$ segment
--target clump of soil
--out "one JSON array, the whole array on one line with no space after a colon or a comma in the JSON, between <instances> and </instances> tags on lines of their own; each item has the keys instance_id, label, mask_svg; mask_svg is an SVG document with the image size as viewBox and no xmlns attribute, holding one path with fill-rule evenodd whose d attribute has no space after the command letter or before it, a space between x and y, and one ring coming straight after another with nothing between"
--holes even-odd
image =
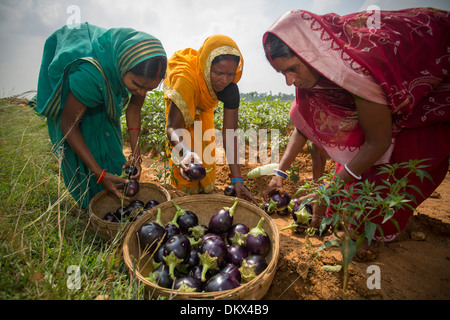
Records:
<instances>
[{"instance_id":1,"label":"clump of soil","mask_svg":"<svg viewBox=\"0 0 450 320\"><path fill-rule=\"evenodd\" d=\"M354 259L350 266L347 299L365 300L372 299L450 299L450 173L433 195L422 204L411 219L407 228L394 243L377 243L365 258L361 260ZM273 282L264 299L279 300L327 300L342 299L343 271L332 272L322 269L323 265L337 265L341 263L341 255L339 249L328 248L315 255L314 251L324 242L323 237L317 235L307 238L306 234L298 235L289 230L280 231L291 222L291 216L271 215L280 232L280 254L276 273ZM297 185L286 179L284 187L290 195L294 195L298 188L311 174L311 162L309 154L301 154L295 159L301 173L300 181ZM258 165L243 164L241 169L246 185L255 197L263 203L262 195L270 179L268 176L252 180L246 178L246 174ZM152 167L154 161L151 156L144 156L142 182L158 183L155 173L162 168L162 164L157 163ZM218 165L215 193L223 194L223 190L230 182L230 173L227 165ZM368 267L377 265L381 277L380 288L370 289L372 270ZM174 198L186 195L169 185L164 184ZM334 163L329 159L325 171L330 172L334 167Z\"/></svg>"}]
</instances>

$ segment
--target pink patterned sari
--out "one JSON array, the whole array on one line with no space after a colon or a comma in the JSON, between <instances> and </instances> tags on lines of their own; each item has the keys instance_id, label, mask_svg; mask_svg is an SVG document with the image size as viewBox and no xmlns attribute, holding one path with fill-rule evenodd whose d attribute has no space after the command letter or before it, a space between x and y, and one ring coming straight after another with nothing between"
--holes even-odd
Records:
<instances>
[{"instance_id":1,"label":"pink patterned sari","mask_svg":"<svg viewBox=\"0 0 450 320\"><path fill-rule=\"evenodd\" d=\"M388 105L391 111L393 123L392 129L393 143L386 153L375 163L373 167L361 176L380 183L384 177L376 175L378 165L385 163L397 163L413 159L432 158L427 169L435 181L421 183L419 179L409 181L420 189L424 196L411 192L417 198L416 207L433 192L445 177L448 170L448 156L450 152L450 83L449 79L450 65L450 13L432 8L416 8L397 11L381 11L378 18L379 28L371 28L373 24L371 13L363 12L341 16L334 14L318 15L302 10L291 11L280 17L268 31L276 35L300 57L323 75L314 88L308 89L296 88L296 98L290 112L292 123L316 145L327 152L337 163L337 172L353 158L365 141L365 135L359 123L355 105L355 96L381 104ZM394 224L390 222L383 224L384 240L392 240L399 234ZM394 215L403 230L413 212L405 210ZM381 240L379 233L375 239Z\"/></svg>"}]
</instances>

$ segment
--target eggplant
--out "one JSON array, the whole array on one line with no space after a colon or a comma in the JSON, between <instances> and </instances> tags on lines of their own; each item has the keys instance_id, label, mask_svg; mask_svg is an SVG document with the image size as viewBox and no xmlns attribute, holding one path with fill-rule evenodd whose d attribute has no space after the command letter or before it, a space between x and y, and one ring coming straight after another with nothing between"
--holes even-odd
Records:
<instances>
[{"instance_id":1,"label":"eggplant","mask_svg":"<svg viewBox=\"0 0 450 320\"><path fill-rule=\"evenodd\" d=\"M258 255L265 256L269 253L271 245L270 238L262 227L262 223L265 222L263 216L259 221L256 227L252 228L247 235L246 240L246 244L245 246L250 256L251 255Z\"/></svg>"},{"instance_id":2,"label":"eggplant","mask_svg":"<svg viewBox=\"0 0 450 320\"><path fill-rule=\"evenodd\" d=\"M201 292L202 290L202 283L197 279L192 276L188 275L179 278L175 281L173 286L174 290L178 290L184 292Z\"/></svg>"},{"instance_id":3,"label":"eggplant","mask_svg":"<svg viewBox=\"0 0 450 320\"><path fill-rule=\"evenodd\" d=\"M226 259L228 262L240 267L242 263L242 260L248 256L248 252L245 248L241 246L236 244L233 244L228 247L228 251Z\"/></svg>"},{"instance_id":4,"label":"eggplant","mask_svg":"<svg viewBox=\"0 0 450 320\"><path fill-rule=\"evenodd\" d=\"M232 226L227 234L227 241L229 245L236 244L240 246L245 246L246 237L248 233L251 230L246 225L239 223Z\"/></svg>"},{"instance_id":5,"label":"eggplant","mask_svg":"<svg viewBox=\"0 0 450 320\"><path fill-rule=\"evenodd\" d=\"M190 248L191 249L188 261L187 262L188 268L189 270L193 268L195 266L199 264L199 254L198 256L199 250Z\"/></svg>"},{"instance_id":6,"label":"eggplant","mask_svg":"<svg viewBox=\"0 0 450 320\"><path fill-rule=\"evenodd\" d=\"M181 231L185 232L189 232L189 228L194 227L199 224L198 223L198 218L196 214L194 212L187 210L182 209L179 205L172 201L172 203L176 209L177 209L176 214L178 214L177 222Z\"/></svg>"},{"instance_id":7,"label":"eggplant","mask_svg":"<svg viewBox=\"0 0 450 320\"><path fill-rule=\"evenodd\" d=\"M273 215L276 211L274 210L270 207L270 203L268 202L267 202L262 205L262 209L269 215Z\"/></svg>"},{"instance_id":8,"label":"eggplant","mask_svg":"<svg viewBox=\"0 0 450 320\"><path fill-rule=\"evenodd\" d=\"M146 210L148 210L160 204L158 201L154 200L149 200L149 201L145 203L144 208Z\"/></svg>"},{"instance_id":9,"label":"eggplant","mask_svg":"<svg viewBox=\"0 0 450 320\"><path fill-rule=\"evenodd\" d=\"M184 170L184 172L188 178L192 181L198 181L203 179L204 178L205 178L207 172L205 168L200 164L199 164L192 163L188 164L188 170Z\"/></svg>"},{"instance_id":10,"label":"eggplant","mask_svg":"<svg viewBox=\"0 0 450 320\"><path fill-rule=\"evenodd\" d=\"M222 240L210 238L210 239L205 240L202 244L199 254L199 265L201 265L203 269L202 270L201 281L205 282L206 278L205 277L208 270L215 269L219 269L225 262L227 254L227 247L224 241Z\"/></svg>"},{"instance_id":11,"label":"eggplant","mask_svg":"<svg viewBox=\"0 0 450 320\"><path fill-rule=\"evenodd\" d=\"M238 202L237 196L234 203L231 208L225 207L221 209L214 213L209 222L209 230L214 233L219 234L228 232L231 227L233 223L235 209Z\"/></svg>"},{"instance_id":12,"label":"eggplant","mask_svg":"<svg viewBox=\"0 0 450 320\"><path fill-rule=\"evenodd\" d=\"M164 245L163 258L165 262L169 268L169 273L174 281L176 278L174 272L175 268L182 263L187 262L189 258L191 248L190 247L190 243L188 239L185 235L175 235L170 238L167 241Z\"/></svg>"},{"instance_id":13,"label":"eggplant","mask_svg":"<svg viewBox=\"0 0 450 320\"><path fill-rule=\"evenodd\" d=\"M160 222L161 211L159 208L156 221L146 223L140 228L139 233L139 239L140 245L143 250L147 250L150 252L154 251L159 243L164 241L166 233L165 229Z\"/></svg>"},{"instance_id":14,"label":"eggplant","mask_svg":"<svg viewBox=\"0 0 450 320\"><path fill-rule=\"evenodd\" d=\"M211 239L215 239L219 240L224 241L223 237L221 235L213 233L207 232L209 233L207 233L203 236L201 242L201 246L206 240Z\"/></svg>"},{"instance_id":15,"label":"eggplant","mask_svg":"<svg viewBox=\"0 0 450 320\"><path fill-rule=\"evenodd\" d=\"M268 265L264 257L259 255L251 255L244 259L240 268L239 269L241 275L241 279L245 282L248 282L254 279L258 275L266 269Z\"/></svg>"},{"instance_id":16,"label":"eggplant","mask_svg":"<svg viewBox=\"0 0 450 320\"><path fill-rule=\"evenodd\" d=\"M236 196L236 192L234 186L232 185L227 186L224 190L224 194L228 196L234 196L232 197Z\"/></svg>"},{"instance_id":17,"label":"eggplant","mask_svg":"<svg viewBox=\"0 0 450 320\"><path fill-rule=\"evenodd\" d=\"M311 219L312 219L312 215L313 213L311 204L307 203L303 206L301 204L297 203L292 207L292 217L295 223L308 225Z\"/></svg>"},{"instance_id":18,"label":"eggplant","mask_svg":"<svg viewBox=\"0 0 450 320\"><path fill-rule=\"evenodd\" d=\"M167 237L168 239L175 235L177 235L181 234L181 231L177 222L177 220L180 214L180 212L176 212L172 220L168 222L165 226L165 229L167 233Z\"/></svg>"},{"instance_id":19,"label":"eggplant","mask_svg":"<svg viewBox=\"0 0 450 320\"><path fill-rule=\"evenodd\" d=\"M115 217L116 217L118 221L120 221L124 218L126 218L129 214L130 213L128 209L129 209L127 205L124 205L120 207L115 211Z\"/></svg>"},{"instance_id":20,"label":"eggplant","mask_svg":"<svg viewBox=\"0 0 450 320\"><path fill-rule=\"evenodd\" d=\"M126 196L130 197L135 196L138 192L140 188L139 182L137 180L131 179L130 178L129 183L128 182L125 186L125 192Z\"/></svg>"},{"instance_id":21,"label":"eggplant","mask_svg":"<svg viewBox=\"0 0 450 320\"><path fill-rule=\"evenodd\" d=\"M173 279L169 273L169 268L166 264L162 264L158 267L149 275L148 280L153 283L165 288L172 288L173 284Z\"/></svg>"},{"instance_id":22,"label":"eggplant","mask_svg":"<svg viewBox=\"0 0 450 320\"><path fill-rule=\"evenodd\" d=\"M123 171L127 178L131 178L129 177L136 175L138 171L137 168L133 165L132 165L125 167L123 170Z\"/></svg>"},{"instance_id":23,"label":"eggplant","mask_svg":"<svg viewBox=\"0 0 450 320\"><path fill-rule=\"evenodd\" d=\"M110 222L117 222L119 221L116 216L116 212L108 212L103 218L103 220Z\"/></svg>"},{"instance_id":24,"label":"eggplant","mask_svg":"<svg viewBox=\"0 0 450 320\"><path fill-rule=\"evenodd\" d=\"M241 280L241 275L238 266L234 265L236 264L228 263L218 272L221 273L227 273L234 277L239 283Z\"/></svg>"},{"instance_id":25,"label":"eggplant","mask_svg":"<svg viewBox=\"0 0 450 320\"><path fill-rule=\"evenodd\" d=\"M215 275L207 282L207 283L204 290L206 292L212 292L228 290L236 288L240 286L240 284L231 274L227 273L219 273Z\"/></svg>"},{"instance_id":26,"label":"eggplant","mask_svg":"<svg viewBox=\"0 0 450 320\"><path fill-rule=\"evenodd\" d=\"M215 270L211 269L208 270L205 275L205 281L203 282L201 281L203 268L201 265L196 265L189 271L189 275L200 281L203 284L209 280L214 274L216 274L218 269Z\"/></svg>"},{"instance_id":27,"label":"eggplant","mask_svg":"<svg viewBox=\"0 0 450 320\"><path fill-rule=\"evenodd\" d=\"M268 210L275 211L279 211L277 212L284 210L289 204L291 200L291 199L288 193L284 191L284 193L282 197L279 193L280 192L273 192L269 197L269 206Z\"/></svg>"}]
</instances>

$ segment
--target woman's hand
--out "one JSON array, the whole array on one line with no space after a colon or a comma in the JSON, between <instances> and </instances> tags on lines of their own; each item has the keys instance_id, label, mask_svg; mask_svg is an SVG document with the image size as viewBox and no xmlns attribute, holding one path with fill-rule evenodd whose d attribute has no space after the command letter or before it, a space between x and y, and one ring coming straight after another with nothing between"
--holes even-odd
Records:
<instances>
[{"instance_id":1,"label":"woman's hand","mask_svg":"<svg viewBox=\"0 0 450 320\"><path fill-rule=\"evenodd\" d=\"M125 196L123 192L123 188L126 183L129 183L129 180L117 176L107 172L105 172L105 173L102 179L101 178L101 183L105 189L115 195L120 199L130 200L130 198Z\"/></svg>"},{"instance_id":2,"label":"woman's hand","mask_svg":"<svg viewBox=\"0 0 450 320\"><path fill-rule=\"evenodd\" d=\"M132 157L126 161L122 168L123 169L128 166L132 165L137 169L137 173L134 175L132 175L128 178L138 181L140 180L142 169L141 165L141 161L133 157Z\"/></svg>"},{"instance_id":3,"label":"woman's hand","mask_svg":"<svg viewBox=\"0 0 450 320\"><path fill-rule=\"evenodd\" d=\"M268 196L274 192L279 192L283 197L284 193L283 184L283 179L281 176L275 175L274 175L269 183L267 188L266 189L263 193L263 197L265 201L268 201Z\"/></svg>"},{"instance_id":4,"label":"woman's hand","mask_svg":"<svg viewBox=\"0 0 450 320\"><path fill-rule=\"evenodd\" d=\"M249 199L258 206L258 202L257 201L251 193L245 186L243 183L239 182L235 182L234 185L233 184L236 194L236 196L239 198L245 199L245 198Z\"/></svg>"},{"instance_id":5,"label":"woman's hand","mask_svg":"<svg viewBox=\"0 0 450 320\"><path fill-rule=\"evenodd\" d=\"M179 164L180 168L181 168L180 173L183 178L188 181L192 181L191 180L184 172L188 170L188 165L192 163L198 164L202 164L201 158L194 152L190 151L187 151Z\"/></svg>"},{"instance_id":6,"label":"woman's hand","mask_svg":"<svg viewBox=\"0 0 450 320\"><path fill-rule=\"evenodd\" d=\"M299 198L298 202L301 203L304 199L309 199L312 209L313 213L311 221L311 222L309 226L310 227L320 228L319 227L325 214L327 207L328 206L322 205L313 200L317 200L317 198L316 194L310 194Z\"/></svg>"}]
</instances>

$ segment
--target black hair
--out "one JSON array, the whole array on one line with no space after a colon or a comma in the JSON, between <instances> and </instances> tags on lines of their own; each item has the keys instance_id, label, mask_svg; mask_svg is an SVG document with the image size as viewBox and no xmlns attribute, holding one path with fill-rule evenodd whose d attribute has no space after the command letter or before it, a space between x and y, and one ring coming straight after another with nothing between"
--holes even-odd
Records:
<instances>
[{"instance_id":1,"label":"black hair","mask_svg":"<svg viewBox=\"0 0 450 320\"><path fill-rule=\"evenodd\" d=\"M274 34L272 33L268 33L267 37L266 37L264 45L264 49L266 57L269 61L271 61L276 58L283 57L287 57L296 56L295 52L290 49L283 41Z\"/></svg>"},{"instance_id":2,"label":"black hair","mask_svg":"<svg viewBox=\"0 0 450 320\"><path fill-rule=\"evenodd\" d=\"M220 55L214 58L211 64L211 66L224 60L232 58L237 64L238 65L239 65L240 59L240 57L235 55L229 54L222 54L224 55Z\"/></svg>"},{"instance_id":3,"label":"black hair","mask_svg":"<svg viewBox=\"0 0 450 320\"><path fill-rule=\"evenodd\" d=\"M157 56L152 58L145 60L141 62L129 70L129 71L138 76L147 77L145 78L162 80L165 76L167 67L167 58L164 56Z\"/></svg>"}]
</instances>

